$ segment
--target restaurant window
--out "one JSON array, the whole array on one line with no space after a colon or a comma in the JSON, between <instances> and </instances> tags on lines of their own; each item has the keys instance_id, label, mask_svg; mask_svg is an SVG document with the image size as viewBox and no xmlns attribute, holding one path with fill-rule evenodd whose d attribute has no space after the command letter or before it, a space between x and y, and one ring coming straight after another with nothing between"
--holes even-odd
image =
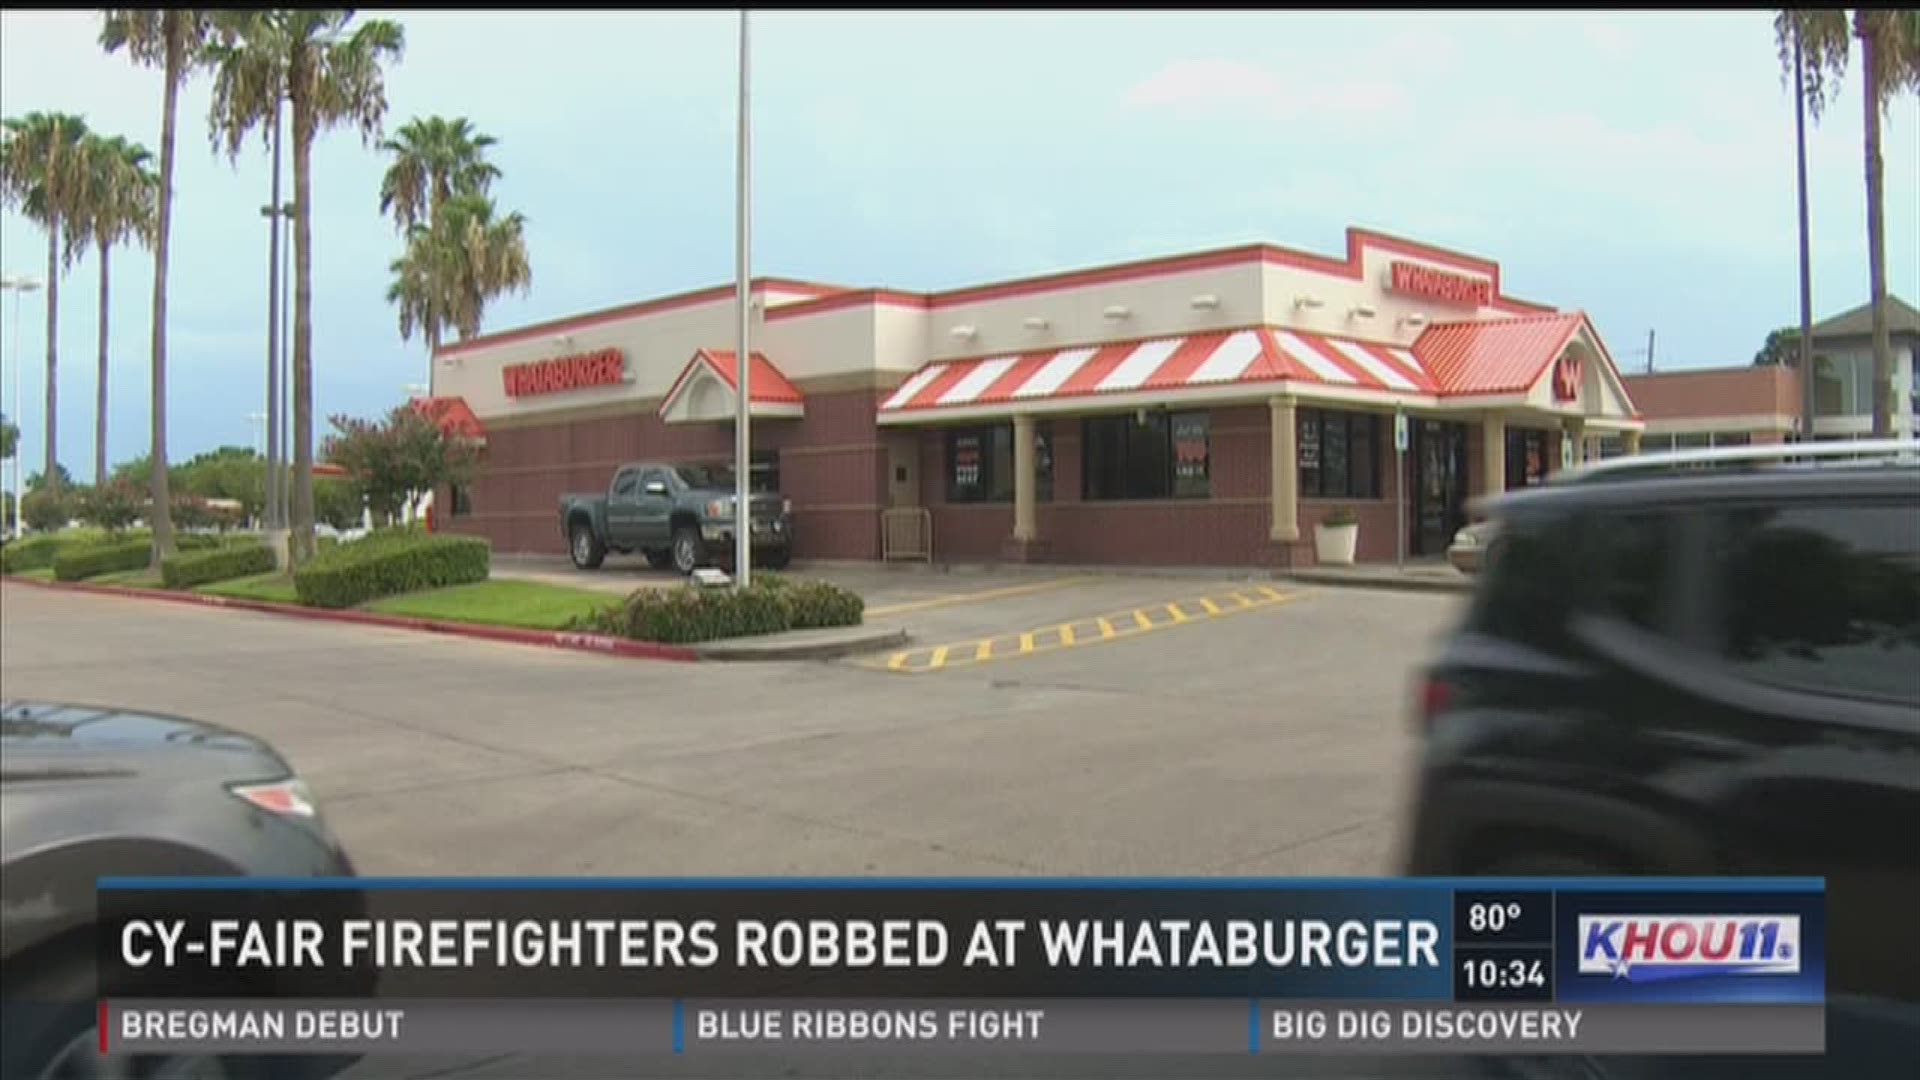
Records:
<instances>
[{"instance_id":1,"label":"restaurant window","mask_svg":"<svg viewBox=\"0 0 1920 1080\"><path fill-rule=\"evenodd\" d=\"M775 450L759 450L752 453L750 460L749 484L751 492L760 493L777 493L780 489L779 452Z\"/></svg>"},{"instance_id":2,"label":"restaurant window","mask_svg":"<svg viewBox=\"0 0 1920 1080\"><path fill-rule=\"evenodd\" d=\"M1015 470L1012 422L1004 424L953 429L947 435L948 501L958 503L987 502L1011 502L1014 496ZM1052 497L1053 449L1050 423L1042 421L1035 425L1035 492L1037 501L1049 501Z\"/></svg>"},{"instance_id":3,"label":"restaurant window","mask_svg":"<svg viewBox=\"0 0 1920 1080\"><path fill-rule=\"evenodd\" d=\"M1083 421L1083 493L1087 500L1206 498L1210 493L1210 416L1204 412L1173 413L1150 411L1134 414L1089 418Z\"/></svg>"},{"instance_id":4,"label":"restaurant window","mask_svg":"<svg viewBox=\"0 0 1920 1080\"><path fill-rule=\"evenodd\" d=\"M1301 497L1336 498L1378 498L1381 494L1377 451L1383 425L1379 415L1307 409L1300 411L1297 427Z\"/></svg>"},{"instance_id":5,"label":"restaurant window","mask_svg":"<svg viewBox=\"0 0 1920 1080\"><path fill-rule=\"evenodd\" d=\"M450 488L451 504L451 517L463 517L472 514L471 492L468 486L460 484L452 484Z\"/></svg>"},{"instance_id":6,"label":"restaurant window","mask_svg":"<svg viewBox=\"0 0 1920 1080\"><path fill-rule=\"evenodd\" d=\"M1505 486L1508 491L1544 483L1547 477L1547 432L1536 429L1521 429L1506 431L1505 462Z\"/></svg>"}]
</instances>

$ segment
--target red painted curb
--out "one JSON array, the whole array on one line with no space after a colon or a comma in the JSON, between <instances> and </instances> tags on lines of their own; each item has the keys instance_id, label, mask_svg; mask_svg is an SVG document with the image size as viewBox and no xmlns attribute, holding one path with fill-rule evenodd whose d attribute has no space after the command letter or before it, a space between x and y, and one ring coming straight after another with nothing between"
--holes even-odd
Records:
<instances>
[{"instance_id":1,"label":"red painted curb","mask_svg":"<svg viewBox=\"0 0 1920 1080\"><path fill-rule=\"evenodd\" d=\"M363 611L327 609L195 593L91 584L84 582L59 582L6 576L4 582L49 589L245 610L302 618L427 632L622 657L690 662L700 659L695 649L577 632L536 630L450 622L420 618L382 615Z\"/></svg>"}]
</instances>

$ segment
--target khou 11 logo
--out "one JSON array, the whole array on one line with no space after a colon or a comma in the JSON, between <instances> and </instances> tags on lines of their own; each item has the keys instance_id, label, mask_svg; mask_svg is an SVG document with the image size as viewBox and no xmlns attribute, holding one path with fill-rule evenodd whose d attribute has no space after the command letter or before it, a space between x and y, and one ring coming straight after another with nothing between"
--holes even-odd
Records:
<instances>
[{"instance_id":1,"label":"khou 11 logo","mask_svg":"<svg viewBox=\"0 0 1920 1080\"><path fill-rule=\"evenodd\" d=\"M1580 947L1577 971L1583 975L1606 975L1635 982L1718 975L1752 976L1791 975L1800 973L1801 927L1798 915L1580 915L1577 930Z\"/></svg>"}]
</instances>

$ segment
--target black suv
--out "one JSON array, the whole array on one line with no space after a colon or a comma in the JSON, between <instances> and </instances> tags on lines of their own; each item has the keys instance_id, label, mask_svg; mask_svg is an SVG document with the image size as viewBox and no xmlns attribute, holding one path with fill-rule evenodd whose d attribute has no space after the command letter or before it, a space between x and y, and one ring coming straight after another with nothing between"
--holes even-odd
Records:
<instances>
[{"instance_id":1,"label":"black suv","mask_svg":"<svg viewBox=\"0 0 1920 1080\"><path fill-rule=\"evenodd\" d=\"M1828 881L1830 1042L1868 1076L1899 1052L1920 1061L1920 557L1920 472L1909 445L1902 459L1818 467L1633 470L1515 494L1495 503L1503 554L1486 572L1464 622L1426 672L1418 701L1425 742L1405 867L1413 875L1811 875Z\"/></svg>"}]
</instances>

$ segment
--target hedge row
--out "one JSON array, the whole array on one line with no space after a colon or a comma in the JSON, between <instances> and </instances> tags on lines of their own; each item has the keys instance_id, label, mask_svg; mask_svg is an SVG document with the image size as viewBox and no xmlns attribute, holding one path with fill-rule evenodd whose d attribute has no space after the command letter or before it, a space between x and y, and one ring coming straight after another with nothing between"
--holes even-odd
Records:
<instances>
[{"instance_id":1,"label":"hedge row","mask_svg":"<svg viewBox=\"0 0 1920 1080\"><path fill-rule=\"evenodd\" d=\"M865 604L857 594L827 582L815 580L794 581L769 575L756 577L747 589L684 586L670 589L643 588L633 593L624 603L581 622L584 629L640 640L684 644L801 629L860 625Z\"/></svg>"},{"instance_id":2,"label":"hedge row","mask_svg":"<svg viewBox=\"0 0 1920 1080\"><path fill-rule=\"evenodd\" d=\"M38 534L14 541L0 548L0 572L16 573L49 568L60 551L75 546L98 543L108 539L110 535L103 530L85 528ZM139 539L149 536L143 530L122 534L122 539Z\"/></svg>"},{"instance_id":3,"label":"hedge row","mask_svg":"<svg viewBox=\"0 0 1920 1080\"><path fill-rule=\"evenodd\" d=\"M276 568L276 560L271 549L256 542L230 544L213 550L183 552L163 560L161 570L163 586L170 589L186 589L205 584L269 572Z\"/></svg>"},{"instance_id":4,"label":"hedge row","mask_svg":"<svg viewBox=\"0 0 1920 1080\"><path fill-rule=\"evenodd\" d=\"M295 590L302 604L330 608L346 608L389 595L487 580L490 568L490 549L485 539L438 535L376 535L322 551L294 573Z\"/></svg>"},{"instance_id":5,"label":"hedge row","mask_svg":"<svg viewBox=\"0 0 1920 1080\"><path fill-rule=\"evenodd\" d=\"M70 543L58 548L52 563L55 580L65 582L82 580L110 573L143 569L152 563L152 542L150 536L132 536L89 542ZM175 537L176 549L184 551L217 549L223 543L219 537L200 534L180 534Z\"/></svg>"}]
</instances>

